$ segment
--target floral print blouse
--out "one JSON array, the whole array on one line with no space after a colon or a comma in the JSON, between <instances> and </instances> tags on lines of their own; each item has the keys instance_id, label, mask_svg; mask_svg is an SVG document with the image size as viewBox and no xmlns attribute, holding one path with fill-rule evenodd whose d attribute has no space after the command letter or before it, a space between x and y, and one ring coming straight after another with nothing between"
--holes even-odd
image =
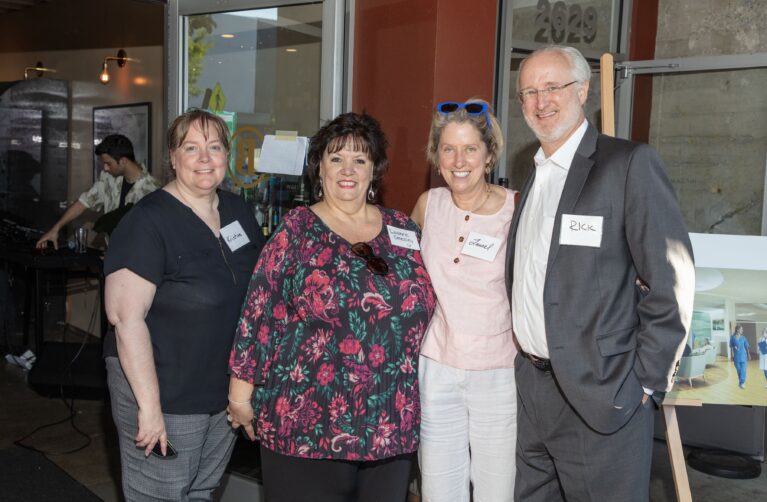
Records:
<instances>
[{"instance_id":1,"label":"floral print blouse","mask_svg":"<svg viewBox=\"0 0 767 502\"><path fill-rule=\"evenodd\" d=\"M419 252L391 244L386 225L419 233L417 226L404 213L379 207L383 221L381 233L369 242L374 254L386 260L390 271L384 276L371 274L364 259L351 252L351 244L330 230L310 209L301 206L289 212L261 253L248 289L230 359L231 375L256 385L253 397L257 434L263 446L280 454L315 459L376 460L416 451L419 443L420 409L417 370L420 345L437 301Z\"/></svg>"}]
</instances>

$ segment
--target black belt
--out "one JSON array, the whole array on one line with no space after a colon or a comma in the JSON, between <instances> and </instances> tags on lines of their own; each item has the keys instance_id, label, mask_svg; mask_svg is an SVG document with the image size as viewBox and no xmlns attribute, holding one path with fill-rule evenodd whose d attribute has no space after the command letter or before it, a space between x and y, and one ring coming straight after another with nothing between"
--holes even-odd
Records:
<instances>
[{"instance_id":1,"label":"black belt","mask_svg":"<svg viewBox=\"0 0 767 502\"><path fill-rule=\"evenodd\" d=\"M542 371L550 372L552 371L552 367L550 359L546 359L535 356L528 353L520 349L519 350L519 354L523 357L527 359L531 362L533 366Z\"/></svg>"}]
</instances>

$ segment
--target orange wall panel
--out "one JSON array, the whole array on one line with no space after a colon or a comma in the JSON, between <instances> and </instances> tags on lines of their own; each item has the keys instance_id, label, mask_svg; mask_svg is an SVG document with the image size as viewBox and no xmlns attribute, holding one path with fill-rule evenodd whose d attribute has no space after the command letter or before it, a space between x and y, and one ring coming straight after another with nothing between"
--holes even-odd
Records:
<instances>
[{"instance_id":1,"label":"orange wall panel","mask_svg":"<svg viewBox=\"0 0 767 502\"><path fill-rule=\"evenodd\" d=\"M655 47L657 31L658 7L658 0L646 0L642 2L636 2L632 3L631 23L628 53L629 60L652 60L655 56ZM653 75L637 75L634 84L633 108L631 130L631 140L649 143L650 116L652 101Z\"/></svg>"},{"instance_id":2,"label":"orange wall panel","mask_svg":"<svg viewBox=\"0 0 767 502\"><path fill-rule=\"evenodd\" d=\"M496 0L481 0L470 2L459 0L358 0L356 4L352 93L352 110L366 111L379 120L390 141L389 155L390 169L384 181L382 200L384 205L409 212L421 192L432 186L431 171L424 156L433 105L442 100L463 100L474 95L491 100L495 49Z\"/></svg>"},{"instance_id":3,"label":"orange wall panel","mask_svg":"<svg viewBox=\"0 0 767 502\"><path fill-rule=\"evenodd\" d=\"M497 2L484 0L480 1L451 1L441 1L438 13L434 85L437 102L448 100L462 101L472 97L478 97L492 102L496 40Z\"/></svg>"}]
</instances>

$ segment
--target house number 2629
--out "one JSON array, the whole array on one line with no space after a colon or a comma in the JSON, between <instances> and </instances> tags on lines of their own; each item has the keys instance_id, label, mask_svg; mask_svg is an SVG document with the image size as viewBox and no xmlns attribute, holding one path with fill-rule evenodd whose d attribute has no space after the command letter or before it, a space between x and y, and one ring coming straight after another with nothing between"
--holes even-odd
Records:
<instances>
[{"instance_id":1,"label":"house number 2629","mask_svg":"<svg viewBox=\"0 0 767 502\"><path fill-rule=\"evenodd\" d=\"M547 43L551 42L573 44L582 42L590 43L595 40L597 32L597 12L595 7L591 6L584 9L578 4L567 5L564 1L557 1L553 3L547 0L539 0L537 4L537 12L535 20L536 33L534 40L538 42Z\"/></svg>"}]
</instances>

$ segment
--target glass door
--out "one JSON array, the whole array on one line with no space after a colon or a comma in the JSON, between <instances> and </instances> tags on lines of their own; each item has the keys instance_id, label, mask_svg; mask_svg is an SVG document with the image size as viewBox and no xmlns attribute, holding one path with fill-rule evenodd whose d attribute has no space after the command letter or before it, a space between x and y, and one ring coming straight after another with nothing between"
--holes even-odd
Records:
<instances>
[{"instance_id":1,"label":"glass door","mask_svg":"<svg viewBox=\"0 0 767 502\"><path fill-rule=\"evenodd\" d=\"M767 79L767 53L757 54L680 58L646 61L630 61L619 63L616 98L617 136L631 138L631 116L641 110L633 110L635 77L649 74L652 79L649 142L661 155L678 196L689 231L696 233L727 234L756 236L767 235L766 189L767 177L767 97L762 83Z\"/></svg>"},{"instance_id":2,"label":"glass door","mask_svg":"<svg viewBox=\"0 0 767 502\"><path fill-rule=\"evenodd\" d=\"M516 81L520 62L535 49L551 44L563 44L578 48L587 59L592 67L592 77L589 88L589 94L585 109L587 118L599 128L601 124L599 59L603 52L612 52L617 60L623 59L626 43L626 33L629 20L630 0L517 0L500 2L499 58L496 64L498 76L496 80L495 99L495 108L505 134L506 145L504 154L498 163L496 175L510 181L509 187L520 190L533 167L533 158L539 144L524 120L517 97Z\"/></svg>"},{"instance_id":3,"label":"glass door","mask_svg":"<svg viewBox=\"0 0 767 502\"><path fill-rule=\"evenodd\" d=\"M767 53L688 57L623 62L618 65L616 101L617 136L632 137L632 117L649 114L649 131L639 131L659 153L678 198L693 243L696 266L696 282L693 319L687 343L691 351L682 361L705 354L704 382L693 385L678 377L668 397L722 405L756 405L752 407L732 406L706 406L685 410L679 417L686 444L727 449L757 456L764 455L764 407L767 403L763 377L758 368L757 342L767 325L767 143L767 99L763 84L767 76ZM739 326L750 345L749 379L746 386L740 387L731 356L730 342L733 333ZM635 105L636 78L652 79L651 101ZM724 430L739 430L738 436L727 434Z\"/></svg>"},{"instance_id":4,"label":"glass door","mask_svg":"<svg viewBox=\"0 0 767 502\"><path fill-rule=\"evenodd\" d=\"M266 135L311 137L322 124L342 111L342 81L344 73L344 26L345 2L341 0L310 1L238 0L212 2L197 0L178 0L169 4L169 65L170 77L168 121L189 107L203 108L216 112L228 122L233 137L231 165L224 188L240 193L253 203L256 215L265 233L270 233L285 211L295 205L309 202L310 198L303 176L272 175L259 170L260 151Z\"/></svg>"}]
</instances>

